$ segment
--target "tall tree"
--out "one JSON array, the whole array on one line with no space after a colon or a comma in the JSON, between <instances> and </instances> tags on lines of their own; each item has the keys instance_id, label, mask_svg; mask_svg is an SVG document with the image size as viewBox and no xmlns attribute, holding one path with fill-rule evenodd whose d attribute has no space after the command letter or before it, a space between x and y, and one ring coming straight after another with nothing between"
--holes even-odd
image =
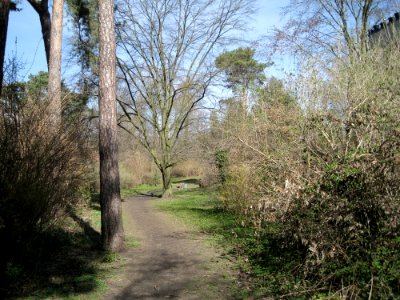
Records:
<instances>
[{"instance_id":1,"label":"tall tree","mask_svg":"<svg viewBox=\"0 0 400 300\"><path fill-rule=\"evenodd\" d=\"M227 86L237 93L241 96L241 103L243 114L245 115L247 110L249 89L252 84L259 83L265 79L264 70L268 65L268 64L257 62L254 58L255 50L250 48L238 48L231 51L227 51L218 56L215 61L216 67L224 73L226 77Z\"/></svg>"},{"instance_id":2,"label":"tall tree","mask_svg":"<svg viewBox=\"0 0 400 300\"><path fill-rule=\"evenodd\" d=\"M121 55L118 61L123 81L127 91L121 104L126 116L125 120L132 125L124 126L128 131L130 126L134 128L132 132L149 152L162 175L163 183L163 196L168 197L171 193L171 168L176 162L176 156L181 131L187 124L188 115L199 106L215 73L212 66L213 50L224 42L230 32L241 28L251 11L250 0L201 0L167 1L122 0L118 8L118 42ZM155 140L152 136L153 131L157 135Z\"/></svg>"},{"instance_id":3,"label":"tall tree","mask_svg":"<svg viewBox=\"0 0 400 300\"><path fill-rule=\"evenodd\" d=\"M2 90L4 71L3 73L4 62L6 43L8 25L8 21L10 8L10 2L9 0L5 0L0 2L0 56L0 96Z\"/></svg>"},{"instance_id":4,"label":"tall tree","mask_svg":"<svg viewBox=\"0 0 400 300\"><path fill-rule=\"evenodd\" d=\"M39 17L41 25L42 34L44 45L46 56L47 64L49 67L50 57L50 47L51 27L52 29L51 22L51 18L48 6L48 0L27 0L37 13Z\"/></svg>"},{"instance_id":5,"label":"tall tree","mask_svg":"<svg viewBox=\"0 0 400 300\"><path fill-rule=\"evenodd\" d=\"M62 111L61 94L61 68L62 46L63 15L64 0L54 0L53 3L52 17L51 32L50 50L49 71L48 94L50 102L50 112L54 118L57 124L59 123Z\"/></svg>"},{"instance_id":6,"label":"tall tree","mask_svg":"<svg viewBox=\"0 0 400 300\"><path fill-rule=\"evenodd\" d=\"M372 23L386 17L388 11L396 8L395 1L379 0L291 0L289 4L283 10L284 15L289 17L288 22L283 26L279 28L275 28L275 33L273 37L273 45L269 49L277 49L285 51L290 51L308 56L323 55L325 59L331 57L336 59L350 56L354 58L359 57L367 50L368 44L368 39L367 32Z\"/></svg>"},{"instance_id":7,"label":"tall tree","mask_svg":"<svg viewBox=\"0 0 400 300\"><path fill-rule=\"evenodd\" d=\"M114 0L103 0L99 2L99 30L100 52L100 60L99 73L100 77L99 88L100 97L99 110L99 140L100 162L100 187L101 209L101 225L103 248L114 251L122 250L124 243L124 233L122 223L122 216L118 160L117 127L116 94L116 49L114 27Z\"/></svg>"},{"instance_id":8,"label":"tall tree","mask_svg":"<svg viewBox=\"0 0 400 300\"><path fill-rule=\"evenodd\" d=\"M0 96L2 90L4 74L4 69L3 71L4 65L5 53L7 36L8 26L9 14L10 10L16 10L16 3L9 0L2 0L0 3Z\"/></svg>"},{"instance_id":9,"label":"tall tree","mask_svg":"<svg viewBox=\"0 0 400 300\"><path fill-rule=\"evenodd\" d=\"M98 0L67 0L67 6L71 15L72 15L73 20L72 24L74 29L74 35L72 41L72 46L71 57L80 65L80 79L81 83L86 90L93 88L94 91L97 87L98 71L98 46L99 42L98 31Z\"/></svg>"}]
</instances>

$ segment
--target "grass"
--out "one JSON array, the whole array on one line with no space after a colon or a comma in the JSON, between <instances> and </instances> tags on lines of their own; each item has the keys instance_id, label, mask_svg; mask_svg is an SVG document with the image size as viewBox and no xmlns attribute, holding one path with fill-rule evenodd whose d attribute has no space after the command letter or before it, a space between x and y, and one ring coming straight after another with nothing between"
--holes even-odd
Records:
<instances>
[{"instance_id":1,"label":"grass","mask_svg":"<svg viewBox=\"0 0 400 300\"><path fill-rule=\"evenodd\" d=\"M234 291L236 299L257 299L266 295L274 297L290 293L295 285L298 284L297 279L292 275L292 271L298 262L295 252L286 252L282 250L276 237L279 228L270 227L262 237L256 236L254 230L241 224L235 215L222 209L216 195L216 190L195 188L177 191L172 199L154 202L157 208L173 215L200 232L206 233L220 246L224 249L227 254L235 258L236 266L240 271L241 287Z\"/></svg>"},{"instance_id":2,"label":"grass","mask_svg":"<svg viewBox=\"0 0 400 300\"><path fill-rule=\"evenodd\" d=\"M125 243L127 248L136 248L140 246L139 240L138 242L135 238L131 237L127 237Z\"/></svg>"},{"instance_id":3,"label":"grass","mask_svg":"<svg viewBox=\"0 0 400 300\"><path fill-rule=\"evenodd\" d=\"M140 185L138 186L129 188L125 188L121 190L121 196L123 199L129 197L142 194L146 194L153 193L153 195L158 196L156 195L161 195L162 191L162 186L160 185Z\"/></svg>"},{"instance_id":4,"label":"grass","mask_svg":"<svg viewBox=\"0 0 400 300\"><path fill-rule=\"evenodd\" d=\"M188 224L192 225L200 231L207 233L213 234L216 236L220 235L225 236L227 230L235 226L235 219L233 215L225 211L217 205L219 204L213 196L214 192L210 190L205 190L198 188L191 189L186 189L175 192L171 200L165 200L157 202L156 206L161 210L169 212L185 221Z\"/></svg>"},{"instance_id":5,"label":"grass","mask_svg":"<svg viewBox=\"0 0 400 300\"><path fill-rule=\"evenodd\" d=\"M144 185L134 186L136 187L123 188L121 191L121 195L123 199L129 197L142 194L151 194L154 196L161 196L162 192L162 185L160 184L154 185L142 184ZM183 183L187 184L188 186L193 187L198 186L199 178L200 177L193 176L191 177L184 177L174 178L172 179L172 183L173 189L177 185Z\"/></svg>"},{"instance_id":6,"label":"grass","mask_svg":"<svg viewBox=\"0 0 400 300\"><path fill-rule=\"evenodd\" d=\"M93 207L75 209L72 213L65 217L49 230L38 233L13 261L9 262L5 280L0 283L0 298L37 299L99 299L107 289L106 280L113 276L115 263L120 259L119 255L114 254L100 250L100 211Z\"/></svg>"}]
</instances>

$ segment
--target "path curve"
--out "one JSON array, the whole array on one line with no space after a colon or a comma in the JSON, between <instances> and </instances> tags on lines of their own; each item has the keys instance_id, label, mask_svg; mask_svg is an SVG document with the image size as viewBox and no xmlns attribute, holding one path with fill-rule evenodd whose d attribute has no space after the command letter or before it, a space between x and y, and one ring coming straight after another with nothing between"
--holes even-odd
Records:
<instances>
[{"instance_id":1,"label":"path curve","mask_svg":"<svg viewBox=\"0 0 400 300\"><path fill-rule=\"evenodd\" d=\"M114 277L109 283L109 289L102 299L215 299L232 299L229 291L232 286L234 278L229 261L221 257L217 250L207 243L204 236L191 230L176 219L154 208L153 201L164 201L145 196L128 198L123 204L125 223L125 235L135 237L140 243L139 247L128 249L123 255L124 259Z\"/></svg>"}]
</instances>

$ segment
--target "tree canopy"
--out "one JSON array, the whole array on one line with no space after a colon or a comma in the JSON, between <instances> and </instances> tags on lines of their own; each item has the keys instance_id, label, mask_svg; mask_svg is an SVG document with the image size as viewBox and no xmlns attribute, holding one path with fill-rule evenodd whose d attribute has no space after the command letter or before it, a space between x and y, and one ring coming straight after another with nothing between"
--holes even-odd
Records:
<instances>
[{"instance_id":1,"label":"tree canopy","mask_svg":"<svg viewBox=\"0 0 400 300\"><path fill-rule=\"evenodd\" d=\"M118 60L124 94L120 94L120 103L125 113L125 117L120 125L132 132L149 152L162 173L164 194L168 195L171 190L170 168L175 164L180 133L187 124L188 117L197 107L206 94L208 87L215 74L212 62L214 49L228 40L229 33L240 28L251 11L250 0L230 0L226 1L216 0L159 1L151 2L143 0L122 0L117 8ZM129 126L133 127L133 132Z\"/></svg>"},{"instance_id":2,"label":"tree canopy","mask_svg":"<svg viewBox=\"0 0 400 300\"><path fill-rule=\"evenodd\" d=\"M242 98L242 109L245 114L247 108L247 102L249 87L256 84L260 85L266 77L265 78L264 70L269 64L259 62L254 58L255 50L249 47L245 48L240 48L230 51L226 51L218 56L215 61L215 64L218 69L225 74L225 79L228 88L231 88L234 92L239 94Z\"/></svg>"},{"instance_id":3,"label":"tree canopy","mask_svg":"<svg viewBox=\"0 0 400 300\"><path fill-rule=\"evenodd\" d=\"M250 48L238 48L234 50L225 52L218 56L215 61L216 67L224 73L226 77L225 79L229 88L235 89L243 87L243 86L248 87L250 83L257 82L261 82L265 79L264 70L270 64L262 63L258 62L254 57L255 53L255 49Z\"/></svg>"}]
</instances>

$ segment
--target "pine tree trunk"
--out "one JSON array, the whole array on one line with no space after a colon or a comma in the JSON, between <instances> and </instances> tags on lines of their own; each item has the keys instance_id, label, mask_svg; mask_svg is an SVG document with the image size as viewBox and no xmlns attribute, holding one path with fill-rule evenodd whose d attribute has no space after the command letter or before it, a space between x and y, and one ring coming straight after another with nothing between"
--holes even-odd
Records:
<instances>
[{"instance_id":1,"label":"pine tree trunk","mask_svg":"<svg viewBox=\"0 0 400 300\"><path fill-rule=\"evenodd\" d=\"M6 41L7 37L8 23L10 7L10 1L8 0L4 0L0 2L0 37L1 41L0 48L0 97L2 91L4 72L4 61L5 57Z\"/></svg>"},{"instance_id":2,"label":"pine tree trunk","mask_svg":"<svg viewBox=\"0 0 400 300\"><path fill-rule=\"evenodd\" d=\"M242 94L241 105L243 116L246 117L247 115L247 94L248 90L245 84L242 88Z\"/></svg>"},{"instance_id":3,"label":"pine tree trunk","mask_svg":"<svg viewBox=\"0 0 400 300\"><path fill-rule=\"evenodd\" d=\"M50 50L49 71L48 92L50 104L49 107L49 111L50 115L54 122L57 127L61 122L62 107L61 98L61 69L62 47L63 12L64 0L54 0L53 4L52 17L51 33Z\"/></svg>"},{"instance_id":4,"label":"pine tree trunk","mask_svg":"<svg viewBox=\"0 0 400 300\"><path fill-rule=\"evenodd\" d=\"M113 0L103 0L99 2L99 29L100 51L100 77L99 130L100 172L101 225L103 248L107 250L116 251L122 250L124 246L124 233L122 223L122 213L120 191L118 160L117 129L116 100L116 50L114 30L114 5Z\"/></svg>"}]
</instances>

